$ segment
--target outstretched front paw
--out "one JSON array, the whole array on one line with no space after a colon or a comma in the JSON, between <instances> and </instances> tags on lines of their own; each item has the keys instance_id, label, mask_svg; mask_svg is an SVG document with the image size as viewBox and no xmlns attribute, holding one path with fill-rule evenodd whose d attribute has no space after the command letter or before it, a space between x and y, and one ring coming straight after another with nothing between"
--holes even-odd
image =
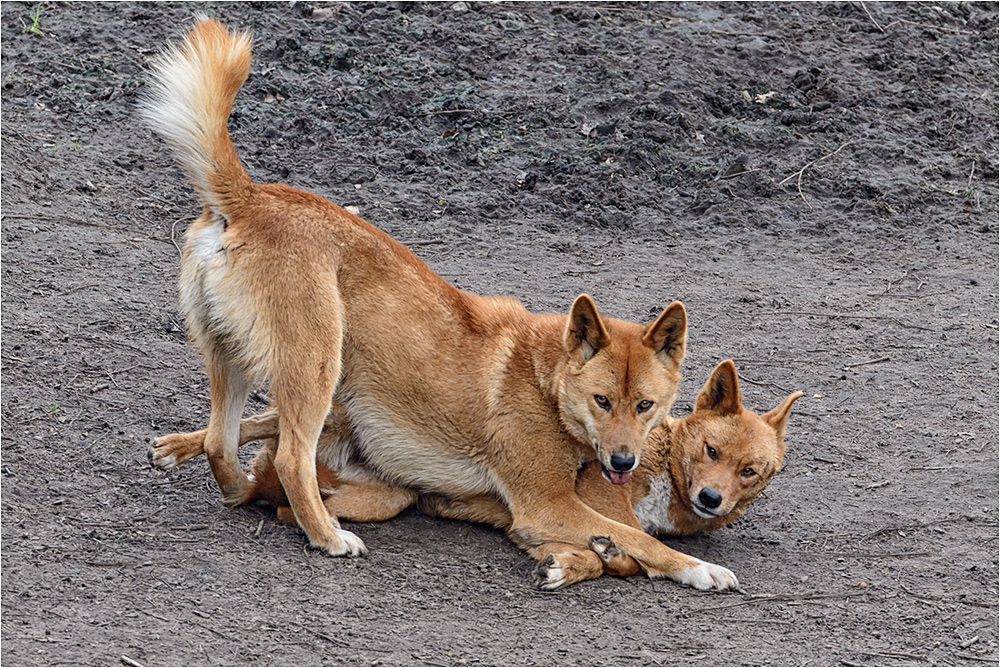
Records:
<instances>
[{"instance_id":1,"label":"outstretched front paw","mask_svg":"<svg viewBox=\"0 0 1000 668\"><path fill-rule=\"evenodd\" d=\"M537 565L535 572L535 581L541 589L551 591L585 580L597 578L604 572L602 562L592 550L582 548L578 549L568 544L554 544L549 546L554 550Z\"/></svg>"},{"instance_id":2,"label":"outstretched front paw","mask_svg":"<svg viewBox=\"0 0 1000 668\"><path fill-rule=\"evenodd\" d=\"M701 590L710 590L725 591L738 589L739 585L737 578L732 571L720 566L692 558L693 563L681 569L675 580L680 583Z\"/></svg>"},{"instance_id":3,"label":"outstretched front paw","mask_svg":"<svg viewBox=\"0 0 1000 668\"><path fill-rule=\"evenodd\" d=\"M204 454L204 431L199 432L170 434L154 439L147 454L150 463L157 468L165 470L176 467L193 457Z\"/></svg>"},{"instance_id":4,"label":"outstretched front paw","mask_svg":"<svg viewBox=\"0 0 1000 668\"><path fill-rule=\"evenodd\" d=\"M566 564L560 562L556 555L550 554L545 559L538 563L534 572L534 581L539 588L546 591L552 591L561 588L567 584L567 568Z\"/></svg>"}]
</instances>

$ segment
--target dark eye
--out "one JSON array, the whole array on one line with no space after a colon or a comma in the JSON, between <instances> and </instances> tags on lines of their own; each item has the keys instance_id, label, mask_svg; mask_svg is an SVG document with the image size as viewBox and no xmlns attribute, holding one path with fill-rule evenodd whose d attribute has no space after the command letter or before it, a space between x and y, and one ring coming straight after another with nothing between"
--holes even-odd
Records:
<instances>
[{"instance_id":1,"label":"dark eye","mask_svg":"<svg viewBox=\"0 0 1000 668\"><path fill-rule=\"evenodd\" d=\"M594 399L596 404L604 410L609 411L611 406L609 401L605 395L594 395Z\"/></svg>"},{"instance_id":2,"label":"dark eye","mask_svg":"<svg viewBox=\"0 0 1000 668\"><path fill-rule=\"evenodd\" d=\"M637 413L642 413L647 411L653 406L653 402L649 400L643 400L638 403L637 408Z\"/></svg>"},{"instance_id":3,"label":"dark eye","mask_svg":"<svg viewBox=\"0 0 1000 668\"><path fill-rule=\"evenodd\" d=\"M753 468L749 467L745 467L741 472L740 476L747 478L755 476L757 472Z\"/></svg>"},{"instance_id":4,"label":"dark eye","mask_svg":"<svg viewBox=\"0 0 1000 668\"><path fill-rule=\"evenodd\" d=\"M714 461L718 459L718 454L716 450L711 445L706 444L706 451L710 459Z\"/></svg>"}]
</instances>

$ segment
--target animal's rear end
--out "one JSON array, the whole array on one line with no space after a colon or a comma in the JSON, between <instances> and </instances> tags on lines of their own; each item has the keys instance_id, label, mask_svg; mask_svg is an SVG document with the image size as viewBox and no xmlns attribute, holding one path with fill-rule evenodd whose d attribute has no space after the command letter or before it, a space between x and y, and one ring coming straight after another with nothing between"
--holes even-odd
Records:
<instances>
[{"instance_id":1,"label":"animal's rear end","mask_svg":"<svg viewBox=\"0 0 1000 668\"><path fill-rule=\"evenodd\" d=\"M250 36L229 32L216 21L199 20L180 47L169 50L154 64L150 92L142 107L149 124L170 144L205 207L205 213L189 227L180 279L181 301L190 337L203 355L210 382L212 410L204 447L224 499L233 504L245 497L250 484L236 457L240 417L252 383L267 379L279 413L280 440L274 463L296 517L314 545L334 554L360 554L366 548L356 536L340 529L325 511L316 483L315 448L341 370L342 310L334 263L322 241L325 200L281 186L255 186L240 163L226 128L233 101L250 70Z\"/></svg>"}]
</instances>

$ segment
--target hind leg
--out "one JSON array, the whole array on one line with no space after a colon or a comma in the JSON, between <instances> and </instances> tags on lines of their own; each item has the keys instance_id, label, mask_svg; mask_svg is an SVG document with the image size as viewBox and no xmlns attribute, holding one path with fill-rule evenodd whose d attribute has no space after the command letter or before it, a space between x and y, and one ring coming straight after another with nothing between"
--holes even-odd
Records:
<instances>
[{"instance_id":1,"label":"hind leg","mask_svg":"<svg viewBox=\"0 0 1000 668\"><path fill-rule=\"evenodd\" d=\"M373 477L361 480L349 479L340 479L335 487L326 491L330 494L324 498L324 504L331 515L355 522L381 522L393 518L417 501L417 493L410 489L390 485Z\"/></svg>"},{"instance_id":2,"label":"hind leg","mask_svg":"<svg viewBox=\"0 0 1000 668\"><path fill-rule=\"evenodd\" d=\"M239 503L249 490L249 481L237 458L240 430L240 418L250 390L250 383L245 374L218 354L208 354L205 359L210 382L211 410L209 424L205 434L204 447L212 472L220 489L224 501L228 504Z\"/></svg>"},{"instance_id":3,"label":"hind leg","mask_svg":"<svg viewBox=\"0 0 1000 668\"><path fill-rule=\"evenodd\" d=\"M432 494L422 494L419 499L419 509L430 516L454 520L467 521L488 524L502 530L509 530L511 523L511 515L509 510L497 497L490 495L483 495L455 498Z\"/></svg>"},{"instance_id":4,"label":"hind leg","mask_svg":"<svg viewBox=\"0 0 1000 668\"><path fill-rule=\"evenodd\" d=\"M418 494L409 489L394 487L376 481L359 483L341 483L322 501L331 516L355 522L380 522L388 520L396 516L415 502ZM279 520L286 523L295 523L295 516L289 506L277 506L276 511Z\"/></svg>"},{"instance_id":5,"label":"hind leg","mask_svg":"<svg viewBox=\"0 0 1000 668\"><path fill-rule=\"evenodd\" d=\"M344 477L318 460L316 466L317 481L324 506L331 516L358 522L380 522L390 519L415 503L418 494L411 489L390 485L365 471L349 470ZM259 500L267 502L276 509L278 519L287 523L296 524L295 516L291 509L287 495L277 475L274 465L274 457L277 446L275 439L270 439L263 444L254 461L252 471L254 479L252 491L246 501Z\"/></svg>"},{"instance_id":6,"label":"hind leg","mask_svg":"<svg viewBox=\"0 0 1000 668\"><path fill-rule=\"evenodd\" d=\"M316 459L318 441L331 408L333 394L341 374L341 348L343 336L339 295L335 291L336 279L331 275L329 285L335 289L326 292L324 301L311 307L308 294L295 309L308 308L311 318L305 319L297 312L287 314L280 328L274 334L276 342L271 388L278 412L278 446L274 458L274 467L298 524L308 536L310 544L334 556L357 556L367 551L361 539L340 527L336 517L330 515L323 504L317 480Z\"/></svg>"},{"instance_id":7,"label":"hind leg","mask_svg":"<svg viewBox=\"0 0 1000 668\"><path fill-rule=\"evenodd\" d=\"M330 515L323 503L319 490L316 473L316 446L329 405L329 397L332 392L334 376L306 397L299 396L300 401L289 401L281 396L281 391L276 392L279 409L279 443L274 459L274 466L298 524L307 534L310 544L334 556L357 556L367 551L362 541L351 532L341 529L336 517Z\"/></svg>"},{"instance_id":8,"label":"hind leg","mask_svg":"<svg viewBox=\"0 0 1000 668\"><path fill-rule=\"evenodd\" d=\"M205 428L194 432L178 433L169 434L156 438L148 453L150 463L161 469L169 469L180 465L192 458L205 453L204 443L209 429ZM263 413L240 420L238 443L241 446L254 441L276 436L278 419L276 412L270 410Z\"/></svg>"}]
</instances>

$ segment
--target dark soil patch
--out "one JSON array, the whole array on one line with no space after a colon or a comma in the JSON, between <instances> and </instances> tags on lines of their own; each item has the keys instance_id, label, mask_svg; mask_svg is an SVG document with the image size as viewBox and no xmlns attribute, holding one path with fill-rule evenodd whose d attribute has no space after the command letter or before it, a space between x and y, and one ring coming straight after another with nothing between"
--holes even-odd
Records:
<instances>
[{"instance_id":1,"label":"dark soil patch","mask_svg":"<svg viewBox=\"0 0 1000 668\"><path fill-rule=\"evenodd\" d=\"M2 660L4 664L104 664L128 657L147 664L943 664L997 663L998 547L998 17L996 3L886 4L814 4L562 6L499 4L214 5L42 3L38 35L21 31L35 5L7 2L0 9L2 27L3 451ZM319 191L407 242L436 270L466 290L514 295L536 310L563 310L585 289L608 314L641 321L677 297L690 308L689 359L677 411L684 412L715 362L732 356L741 370L747 405L767 410L794 388L807 392L791 417L787 467L745 519L713 535L669 543L735 570L748 595L706 595L662 581L602 578L549 596L533 589L530 560L496 531L409 513L389 523L351 526L373 551L367 560L335 560L305 550L303 538L257 509L224 510L204 460L163 475L146 465L146 442L153 436L207 422L207 381L179 323L175 292L178 238L198 207L160 141L139 123L135 107L146 62L167 40L178 39L196 10L255 31L256 61L230 126L251 175Z\"/></svg>"}]
</instances>

